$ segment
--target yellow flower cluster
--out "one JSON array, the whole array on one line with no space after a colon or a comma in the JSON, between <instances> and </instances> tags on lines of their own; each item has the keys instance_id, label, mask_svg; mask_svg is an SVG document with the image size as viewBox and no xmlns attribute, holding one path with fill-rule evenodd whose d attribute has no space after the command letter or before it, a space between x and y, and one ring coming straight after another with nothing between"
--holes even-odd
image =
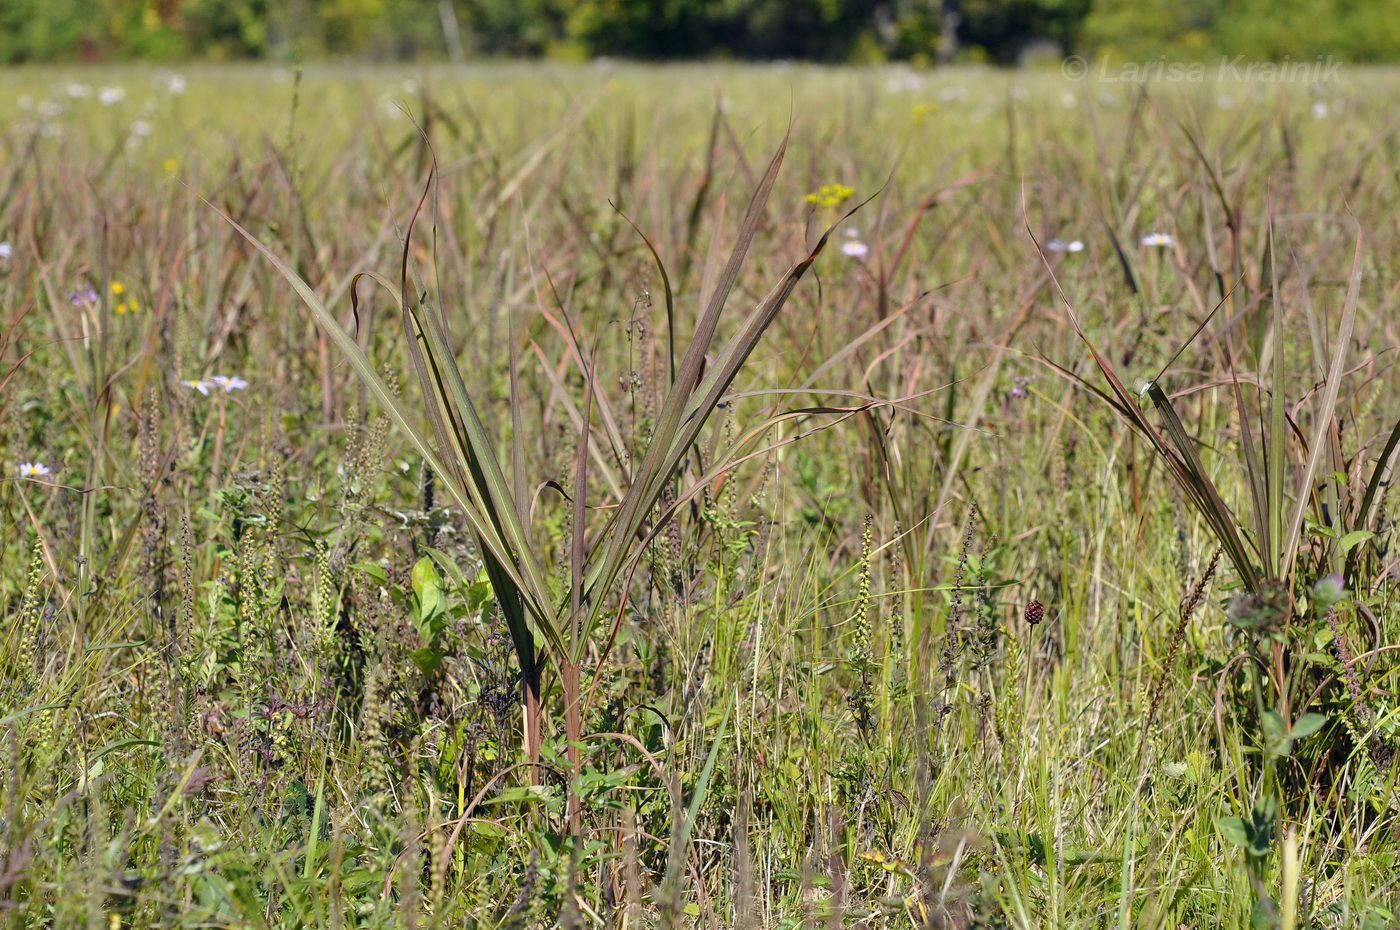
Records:
<instances>
[{"instance_id":1,"label":"yellow flower cluster","mask_svg":"<svg viewBox=\"0 0 1400 930\"><path fill-rule=\"evenodd\" d=\"M113 297L118 301L115 305L114 310L117 315L140 312L141 306L135 295L126 296L126 287L121 281L113 281L110 287Z\"/></svg>"},{"instance_id":2,"label":"yellow flower cluster","mask_svg":"<svg viewBox=\"0 0 1400 930\"><path fill-rule=\"evenodd\" d=\"M808 194L805 199L807 203L827 208L836 208L854 195L855 190L848 186L838 183L823 185L818 191Z\"/></svg>"}]
</instances>

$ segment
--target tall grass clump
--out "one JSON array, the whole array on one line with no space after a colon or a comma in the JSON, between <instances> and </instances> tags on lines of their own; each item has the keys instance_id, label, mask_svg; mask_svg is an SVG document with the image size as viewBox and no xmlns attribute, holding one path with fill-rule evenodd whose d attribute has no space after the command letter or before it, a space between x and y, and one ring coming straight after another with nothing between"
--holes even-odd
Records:
<instances>
[{"instance_id":1,"label":"tall grass clump","mask_svg":"<svg viewBox=\"0 0 1400 930\"><path fill-rule=\"evenodd\" d=\"M367 354L319 298L314 289L264 243L233 220L224 216L290 283L360 379L441 482L475 536L497 607L510 633L521 675L525 749L533 764L540 759L542 674L551 659L559 674L569 758L577 778L581 764L582 720L592 692L584 693L583 664L592 657L599 674L627 606L633 576L647 548L682 505L699 495L732 466L727 459L715 463L695 482L678 486L679 468L751 353L825 246L832 229L749 310L728 342L716 346L721 318L761 220L788 145L785 139L760 179L737 230L736 241L721 268L705 270L711 286L688 342L672 329L668 357L678 359L649 434L635 461L617 437L616 417L586 349L568 332L570 356L585 384L577 437L566 571L554 578L531 525L531 492L542 480L527 474L519 446L522 424L514 416L509 436L489 436L451 344L452 311L412 285L410 267L413 228L433 188L432 175L405 233L397 294L404 337L421 392L417 413L393 394ZM619 495L590 505L590 464L595 456L607 460ZM517 346L511 336L511 411L520 410ZM675 321L674 297L663 265L653 249L664 285L667 320ZM570 819L577 830L581 813L577 796L570 796ZM768 432L761 425L745 435L749 443ZM510 460L498 453L514 441ZM604 437L594 431L595 409Z\"/></svg>"}]
</instances>

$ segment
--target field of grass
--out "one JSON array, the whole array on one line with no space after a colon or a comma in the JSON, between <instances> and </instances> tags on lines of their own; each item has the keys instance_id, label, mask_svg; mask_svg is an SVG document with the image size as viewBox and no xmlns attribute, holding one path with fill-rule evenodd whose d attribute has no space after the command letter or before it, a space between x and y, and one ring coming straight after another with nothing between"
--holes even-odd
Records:
<instances>
[{"instance_id":1,"label":"field of grass","mask_svg":"<svg viewBox=\"0 0 1400 930\"><path fill-rule=\"evenodd\" d=\"M1327 83L1069 82L1057 74L810 69L805 67L492 66L407 72L350 68L10 71L0 103L0 807L0 923L7 927L1124 927L1392 927L1400 917L1400 621L1391 469L1400 437L1400 73L1353 70Z\"/></svg>"}]
</instances>

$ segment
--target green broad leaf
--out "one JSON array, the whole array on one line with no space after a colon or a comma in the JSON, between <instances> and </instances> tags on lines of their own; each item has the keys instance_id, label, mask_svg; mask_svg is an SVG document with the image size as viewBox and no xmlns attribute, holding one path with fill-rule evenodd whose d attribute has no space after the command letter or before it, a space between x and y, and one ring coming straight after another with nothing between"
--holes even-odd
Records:
<instances>
[{"instance_id":1,"label":"green broad leaf","mask_svg":"<svg viewBox=\"0 0 1400 930\"><path fill-rule=\"evenodd\" d=\"M1343 555L1347 554L1354 548L1364 542L1374 537L1375 534L1371 531L1365 530L1354 530L1344 535L1339 542L1339 547Z\"/></svg>"},{"instance_id":2,"label":"green broad leaf","mask_svg":"<svg viewBox=\"0 0 1400 930\"><path fill-rule=\"evenodd\" d=\"M352 570L360 572L366 575L382 585L387 585L388 581L387 573L383 566L372 562L361 562L351 566Z\"/></svg>"},{"instance_id":3,"label":"green broad leaf","mask_svg":"<svg viewBox=\"0 0 1400 930\"><path fill-rule=\"evenodd\" d=\"M411 657L416 666L426 675L432 675L441 665L444 657L441 653L430 647L423 647L411 653Z\"/></svg>"},{"instance_id":4,"label":"green broad leaf","mask_svg":"<svg viewBox=\"0 0 1400 930\"><path fill-rule=\"evenodd\" d=\"M438 573L431 558L422 557L415 565L411 573L411 581L413 589L418 599L420 615L420 626L435 616L445 608L445 600L443 596L442 578Z\"/></svg>"},{"instance_id":5,"label":"green broad leaf","mask_svg":"<svg viewBox=\"0 0 1400 930\"><path fill-rule=\"evenodd\" d=\"M482 578L468 586L466 594L468 612L475 613L481 611L486 604L492 600L493 593L489 580Z\"/></svg>"},{"instance_id":6,"label":"green broad leaf","mask_svg":"<svg viewBox=\"0 0 1400 930\"><path fill-rule=\"evenodd\" d=\"M1251 846L1249 833L1244 819L1236 816L1220 817L1217 823L1219 829L1223 837L1232 844L1247 849Z\"/></svg>"},{"instance_id":7,"label":"green broad leaf","mask_svg":"<svg viewBox=\"0 0 1400 930\"><path fill-rule=\"evenodd\" d=\"M1306 713L1293 724L1291 736L1295 740L1304 738L1317 732L1327 721L1327 717L1322 714L1312 713Z\"/></svg>"},{"instance_id":8,"label":"green broad leaf","mask_svg":"<svg viewBox=\"0 0 1400 930\"><path fill-rule=\"evenodd\" d=\"M470 826L471 831L477 836L488 840L499 841L510 835L509 830L500 824L488 821L475 821Z\"/></svg>"}]
</instances>

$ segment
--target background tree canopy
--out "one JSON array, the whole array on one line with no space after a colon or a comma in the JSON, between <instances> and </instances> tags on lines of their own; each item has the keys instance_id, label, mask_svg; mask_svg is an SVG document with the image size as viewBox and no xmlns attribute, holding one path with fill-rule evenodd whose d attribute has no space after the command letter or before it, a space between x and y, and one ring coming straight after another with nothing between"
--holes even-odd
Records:
<instances>
[{"instance_id":1,"label":"background tree canopy","mask_svg":"<svg viewBox=\"0 0 1400 930\"><path fill-rule=\"evenodd\" d=\"M465 0L5 0L0 5L0 62L205 58L214 59L352 56L386 60L460 58L479 55L572 57L613 56L660 60L704 57L868 62L882 60L1015 62L1037 51L1129 56L1160 55L1200 57L1224 54L1263 59L1333 57L1343 61L1374 62L1400 60L1400 0Z\"/></svg>"}]
</instances>

